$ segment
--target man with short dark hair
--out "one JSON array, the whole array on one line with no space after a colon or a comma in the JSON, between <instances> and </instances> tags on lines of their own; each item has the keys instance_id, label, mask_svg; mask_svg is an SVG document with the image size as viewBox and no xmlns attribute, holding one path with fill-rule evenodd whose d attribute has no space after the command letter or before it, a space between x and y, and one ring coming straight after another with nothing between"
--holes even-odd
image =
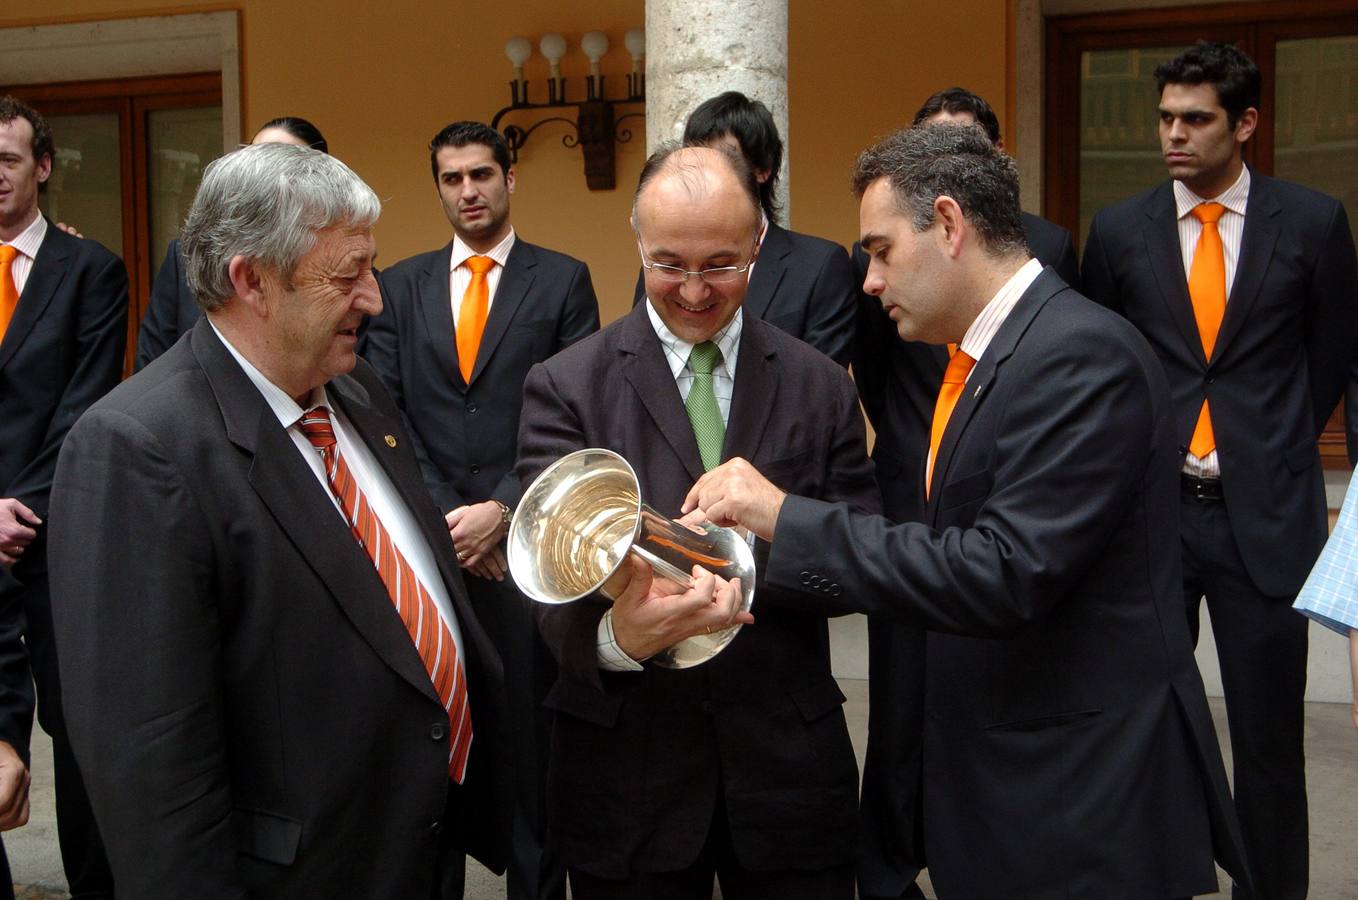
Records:
<instances>
[{"instance_id":1,"label":"man with short dark hair","mask_svg":"<svg viewBox=\"0 0 1358 900\"><path fill-rule=\"evenodd\" d=\"M355 359L359 324L382 307L372 268L380 203L371 189L340 161L312 149L273 143L244 147L208 165L181 235L188 280L205 314L188 335L82 415L63 446L52 497L53 606L72 737L106 841L121 896L143 898L462 897L463 852L502 867L509 801L501 756L503 703L500 661L466 596L443 520L432 507L398 411L371 368Z\"/></svg>"},{"instance_id":2,"label":"man with short dark hair","mask_svg":"<svg viewBox=\"0 0 1358 900\"><path fill-rule=\"evenodd\" d=\"M763 575L771 588L823 583L822 608L890 616L926 631L922 766L923 838L932 882L942 898L1166 898L1215 891L1214 843L1228 868L1244 878L1226 784L1210 713L1179 610L1175 494L1168 392L1155 356L1132 327L1084 298L1029 255L1021 227L1016 166L974 126L940 125L897 133L861 156L853 180L861 199L861 242L870 259L865 289L882 300L900 338L958 345L937 397L926 461L924 522L898 524L785 491L760 475L758 461L731 460L697 480L682 508L717 525L744 527L772 544Z\"/></svg>"},{"instance_id":3,"label":"man with short dark hair","mask_svg":"<svg viewBox=\"0 0 1358 900\"><path fill-rule=\"evenodd\" d=\"M1201 43L1157 68L1161 149L1171 180L1096 214L1084 251L1084 280L1091 297L1123 315L1147 337L1169 377L1178 456L1172 464L1181 482L1180 520L1184 573L1181 598L1195 639L1204 595L1210 612L1227 704L1235 772L1234 791L1259 893L1236 892L1236 897L1299 898L1307 894L1308 843L1303 738L1308 623L1290 608L1327 535L1326 501L1317 440L1339 399L1358 346L1358 266L1347 216L1339 201L1297 185L1264 176L1243 163L1242 151L1259 119L1260 73L1251 59L1232 45Z\"/></svg>"},{"instance_id":4,"label":"man with short dark hair","mask_svg":"<svg viewBox=\"0 0 1358 900\"><path fill-rule=\"evenodd\" d=\"M363 353L391 389L412 437L427 486L446 518L472 598L506 661L514 734L514 756L518 789L514 851L507 880L510 900L564 898L564 871L545 855L543 780L546 765L548 714L541 706L556 670L533 625L530 604L506 578L502 539L520 491L513 469L524 379L531 367L599 328L599 310L587 265L576 259L521 240L510 223L510 201L516 177L503 136L482 123L456 122L441 130L430 144L431 167L440 201L454 233L450 244L395 264L379 276L386 309L369 323Z\"/></svg>"},{"instance_id":5,"label":"man with short dark hair","mask_svg":"<svg viewBox=\"0 0 1358 900\"><path fill-rule=\"evenodd\" d=\"M657 665L653 655L724 620L707 618L708 610L672 617L667 603L607 604L600 595L543 609L538 620L562 670L547 703L556 713L549 773L551 832L562 848L577 900L709 900L715 874L726 899L847 900L851 897L857 794L856 765L842 709L843 697L830 670L828 625L809 584L774 589L760 577L755 588L754 618L718 655L699 666L677 669ZM757 242L761 216L755 177L742 157L727 149L670 145L652 154L639 177L633 221L649 298L621 320L531 370L525 389L518 472L526 484L563 454L589 447L610 448L628 460L638 476L641 497L662 514L676 517L686 489L702 471L736 455L752 458L789 489L877 511L861 416L848 374L827 357L742 309L750 265L762 265Z\"/></svg>"},{"instance_id":6,"label":"man with short dark hair","mask_svg":"<svg viewBox=\"0 0 1358 900\"><path fill-rule=\"evenodd\" d=\"M895 900L921 896L914 882L922 863L918 815L921 694L923 681L921 633L900 621L875 619L868 622L869 648L870 733L874 735L865 763L862 812L864 845L859 864L859 892L867 900ZM879 298L863 292L860 296L853 373L863 405L876 434L873 456L885 514L894 521L920 521L924 512L923 469L935 399L950 358L949 347L898 339ZM914 113L913 128L948 122L978 125L997 149L1004 150L998 119L984 97L955 86L935 93ZM1022 211L1020 224L1031 255L1078 290L1078 264L1070 232L1037 216ZM867 276L868 256L856 243L852 252L858 286Z\"/></svg>"},{"instance_id":7,"label":"man with short dark hair","mask_svg":"<svg viewBox=\"0 0 1358 900\"><path fill-rule=\"evenodd\" d=\"M70 427L87 407L119 382L126 340L129 281L122 261L99 244L56 229L39 211L38 196L51 173L54 155L53 134L41 114L12 97L0 98L0 604L12 620L0 629L17 630L13 615L26 617L24 633L37 691L37 719L52 738L58 832L65 871L73 898L113 897L112 878L67 733L48 590L47 531L49 496L58 453ZM0 723L0 757L7 744L26 761L31 722L24 712L21 725ZM17 660L0 666L18 678L24 665ZM28 687L10 683L7 690L27 693ZM15 771L13 759L4 771Z\"/></svg>"},{"instance_id":8,"label":"man with short dark hair","mask_svg":"<svg viewBox=\"0 0 1358 900\"><path fill-rule=\"evenodd\" d=\"M746 314L758 317L811 345L847 368L852 352L857 284L843 247L831 241L781 227L777 194L784 147L772 114L764 104L732 90L706 100L693 110L686 122L683 139L687 144L709 146L725 145L742 154L757 178L764 224L758 264L751 268L748 291L742 307ZM644 273L638 273L634 306L646 300Z\"/></svg>"}]
</instances>

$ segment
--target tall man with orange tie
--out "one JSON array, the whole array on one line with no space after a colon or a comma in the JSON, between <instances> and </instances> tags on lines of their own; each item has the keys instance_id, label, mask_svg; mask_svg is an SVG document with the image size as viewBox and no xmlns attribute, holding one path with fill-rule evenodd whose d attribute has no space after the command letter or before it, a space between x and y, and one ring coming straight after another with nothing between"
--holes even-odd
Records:
<instances>
[{"instance_id":1,"label":"tall man with orange tie","mask_svg":"<svg viewBox=\"0 0 1358 900\"><path fill-rule=\"evenodd\" d=\"M1235 796L1258 893L1236 890L1235 897L1298 898L1306 895L1308 876L1308 838L1303 746L1303 698L1306 678L1307 622L1290 607L1327 535L1326 504L1317 439L1340 397L1358 346L1358 266L1347 216L1337 199L1262 175L1243 163L1242 152L1259 119L1260 77L1254 62L1232 45L1201 43L1156 69L1162 153L1172 180L1102 211L1093 219L1083 258L1083 281L1089 296L1127 317L1149 340L1169 377L1179 449L1184 602L1195 639L1204 595L1212 621L1225 690L1235 770Z\"/></svg>"},{"instance_id":2,"label":"tall man with orange tie","mask_svg":"<svg viewBox=\"0 0 1358 900\"><path fill-rule=\"evenodd\" d=\"M516 186L508 148L501 134L479 122L456 122L442 129L430 143L431 165L440 201L455 233L449 245L399 262L379 276L385 310L371 322L361 351L387 384L403 414L427 487L446 518L471 596L505 659L512 708L517 789L513 854L507 883L511 900L564 897L564 869L543 857L543 780L548 722L541 703L555 678L555 666L537 634L528 602L507 579L502 539L521 490L513 471L524 381L531 367L599 328L598 306L587 266L576 259L520 240L510 223L510 198Z\"/></svg>"},{"instance_id":3,"label":"tall man with orange tie","mask_svg":"<svg viewBox=\"0 0 1358 900\"><path fill-rule=\"evenodd\" d=\"M53 607L71 735L122 896L139 898L462 897L463 851L500 867L508 830L501 662L472 610L442 518L432 507L399 414L376 375L354 355L360 322L382 308L372 270L379 199L344 163L315 150L275 143L243 147L208 166L181 236L189 283L204 313L190 333L81 416L63 446L50 504Z\"/></svg>"}]
</instances>

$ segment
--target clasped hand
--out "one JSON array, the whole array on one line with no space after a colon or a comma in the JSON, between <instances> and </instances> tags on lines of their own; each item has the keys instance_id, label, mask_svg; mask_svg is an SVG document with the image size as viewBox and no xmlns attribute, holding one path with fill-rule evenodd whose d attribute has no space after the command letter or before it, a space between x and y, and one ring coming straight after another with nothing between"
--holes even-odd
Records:
<instances>
[{"instance_id":1,"label":"clasped hand","mask_svg":"<svg viewBox=\"0 0 1358 900\"><path fill-rule=\"evenodd\" d=\"M0 565L11 566L17 562L37 534L36 527L42 524L42 520L30 509L16 498L0 498Z\"/></svg>"},{"instance_id":2,"label":"clasped hand","mask_svg":"<svg viewBox=\"0 0 1358 900\"><path fill-rule=\"evenodd\" d=\"M742 593L739 579L725 580L697 566L692 567L692 585L686 588L654 576L649 565L630 553L620 570L628 573L630 579L612 606L612 622L615 642L627 655L636 660L645 660L689 637L712 632L735 624L753 624L754 617L741 609Z\"/></svg>"},{"instance_id":3,"label":"clasped hand","mask_svg":"<svg viewBox=\"0 0 1358 900\"><path fill-rule=\"evenodd\" d=\"M465 505L452 510L444 517L461 567L472 574L482 578L503 581L507 572L507 562L500 544L506 532L500 505L492 500Z\"/></svg>"}]
</instances>

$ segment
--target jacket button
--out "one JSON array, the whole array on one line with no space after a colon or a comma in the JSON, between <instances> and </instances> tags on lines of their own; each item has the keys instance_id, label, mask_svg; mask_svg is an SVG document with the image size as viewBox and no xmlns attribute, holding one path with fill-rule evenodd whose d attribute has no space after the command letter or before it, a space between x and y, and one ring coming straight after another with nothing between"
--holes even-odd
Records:
<instances>
[{"instance_id":1,"label":"jacket button","mask_svg":"<svg viewBox=\"0 0 1358 900\"><path fill-rule=\"evenodd\" d=\"M834 597L840 596L841 592L841 586L837 584L832 584L830 588L830 595Z\"/></svg>"},{"instance_id":2,"label":"jacket button","mask_svg":"<svg viewBox=\"0 0 1358 900\"><path fill-rule=\"evenodd\" d=\"M429 826L429 833L432 835L437 835L441 833L442 829L442 823L438 820L434 820Z\"/></svg>"},{"instance_id":3,"label":"jacket button","mask_svg":"<svg viewBox=\"0 0 1358 900\"><path fill-rule=\"evenodd\" d=\"M470 472L474 475L479 474L480 470L481 470L479 465L472 465L470 468Z\"/></svg>"},{"instance_id":4,"label":"jacket button","mask_svg":"<svg viewBox=\"0 0 1358 900\"><path fill-rule=\"evenodd\" d=\"M442 741L447 737L448 729L446 723L435 723L430 727L429 732L430 738L435 741Z\"/></svg>"},{"instance_id":5,"label":"jacket button","mask_svg":"<svg viewBox=\"0 0 1358 900\"><path fill-rule=\"evenodd\" d=\"M811 582L811 577L810 573L806 571L802 571L799 576L800 582L804 585L809 585Z\"/></svg>"},{"instance_id":6,"label":"jacket button","mask_svg":"<svg viewBox=\"0 0 1358 900\"><path fill-rule=\"evenodd\" d=\"M702 700L699 705L700 710L705 714L710 715L714 713L715 709L715 703L710 700Z\"/></svg>"},{"instance_id":7,"label":"jacket button","mask_svg":"<svg viewBox=\"0 0 1358 900\"><path fill-rule=\"evenodd\" d=\"M478 406L474 403L468 403L466 406L466 411L473 414L477 412Z\"/></svg>"}]
</instances>

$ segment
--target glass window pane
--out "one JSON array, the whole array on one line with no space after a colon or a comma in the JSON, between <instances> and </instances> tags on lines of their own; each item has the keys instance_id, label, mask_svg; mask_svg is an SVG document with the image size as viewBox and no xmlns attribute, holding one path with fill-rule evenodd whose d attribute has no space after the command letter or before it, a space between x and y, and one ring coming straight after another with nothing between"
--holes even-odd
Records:
<instances>
[{"instance_id":1,"label":"glass window pane","mask_svg":"<svg viewBox=\"0 0 1358 900\"><path fill-rule=\"evenodd\" d=\"M1282 41L1276 44L1276 86L1275 175L1307 186L1342 199L1351 219L1358 207L1358 169L1353 163L1358 156L1358 34L1332 37Z\"/></svg>"},{"instance_id":2,"label":"glass window pane","mask_svg":"<svg viewBox=\"0 0 1358 900\"><path fill-rule=\"evenodd\" d=\"M150 252L153 267L158 267L171 240L176 237L189 210L205 166L221 154L223 143L221 106L155 110L148 112L148 141Z\"/></svg>"},{"instance_id":3,"label":"glass window pane","mask_svg":"<svg viewBox=\"0 0 1358 900\"><path fill-rule=\"evenodd\" d=\"M123 252L122 189L120 157L119 117L116 112L94 114L46 116L54 134L55 152L54 166L45 191L39 198L39 207L54 222L63 222L76 228L86 237L96 240L120 256Z\"/></svg>"},{"instance_id":4,"label":"glass window pane","mask_svg":"<svg viewBox=\"0 0 1358 900\"><path fill-rule=\"evenodd\" d=\"M1083 240L1095 212L1163 181L1167 175L1158 144L1158 98L1153 81L1154 68L1187 48L1175 46L1167 47L1089 51L1082 53L1081 78L1080 168L1079 173L1080 220L1077 240Z\"/></svg>"}]
</instances>

